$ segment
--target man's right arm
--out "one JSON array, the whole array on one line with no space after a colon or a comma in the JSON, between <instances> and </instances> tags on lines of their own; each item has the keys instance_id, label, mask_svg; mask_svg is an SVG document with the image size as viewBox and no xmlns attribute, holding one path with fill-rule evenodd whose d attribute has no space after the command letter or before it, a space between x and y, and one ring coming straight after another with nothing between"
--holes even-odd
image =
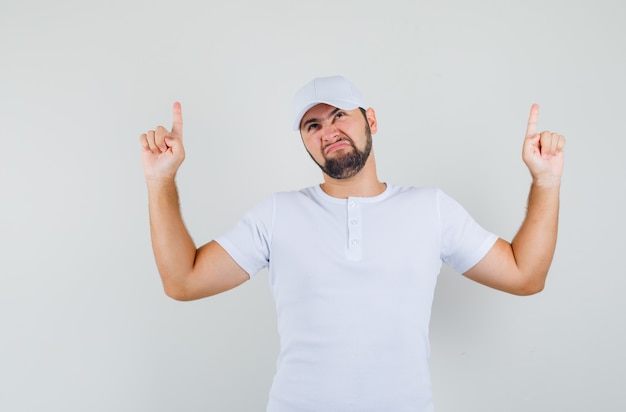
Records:
<instances>
[{"instance_id":1,"label":"man's right arm","mask_svg":"<svg viewBox=\"0 0 626 412\"><path fill-rule=\"evenodd\" d=\"M189 233L184 224L180 210L178 194L175 182L175 175L184 158L184 148L182 142L182 114L180 104L174 103L174 121L171 132L160 126L140 136L140 143L142 147L142 163L148 189L151 239L156 262L166 295L178 300L193 300L213 295L230 289L246 281L250 277L217 242L212 241L197 249Z\"/></svg>"}]
</instances>

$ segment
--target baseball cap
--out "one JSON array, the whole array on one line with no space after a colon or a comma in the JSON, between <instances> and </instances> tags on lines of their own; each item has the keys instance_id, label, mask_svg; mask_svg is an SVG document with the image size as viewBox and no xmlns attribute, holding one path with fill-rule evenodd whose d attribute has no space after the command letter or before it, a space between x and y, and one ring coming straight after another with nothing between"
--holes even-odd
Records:
<instances>
[{"instance_id":1,"label":"baseball cap","mask_svg":"<svg viewBox=\"0 0 626 412\"><path fill-rule=\"evenodd\" d=\"M367 107L361 94L355 85L342 76L325 77L315 78L300 89L294 97L294 110L295 116L293 124L293 130L298 130L303 116L311 108L318 104L323 103L345 110L352 110L360 107L366 109Z\"/></svg>"}]
</instances>

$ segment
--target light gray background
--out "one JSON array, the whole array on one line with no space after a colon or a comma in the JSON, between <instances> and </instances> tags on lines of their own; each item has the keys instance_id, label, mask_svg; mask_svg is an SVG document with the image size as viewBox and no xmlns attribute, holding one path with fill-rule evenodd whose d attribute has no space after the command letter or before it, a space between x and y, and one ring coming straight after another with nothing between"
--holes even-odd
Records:
<instances>
[{"instance_id":1,"label":"light gray background","mask_svg":"<svg viewBox=\"0 0 626 412\"><path fill-rule=\"evenodd\" d=\"M381 180L407 185L437 185L457 199L487 228L510 240L523 217L530 177L519 156L530 103L541 104L540 128L558 131L568 136L558 249L545 292L523 299L481 287L444 268L438 286L431 329L434 394L438 411L625 411L624 378L626 367L624 241L626 199L624 186L626 35L623 1L354 1L100 1L2 1L0 11L0 127L3 142L0 163L0 411L263 411L278 349L273 306L265 272L238 289L210 299L189 303L174 302L163 295L150 248L146 195L139 155L138 134L159 124L170 125L172 101L182 101L187 155L178 179L184 216L195 240L202 244L230 227L251 206L273 191L294 189L318 183L322 177L290 127L292 94L313 76L343 74L358 84L378 113L379 131L374 141Z\"/></svg>"}]
</instances>

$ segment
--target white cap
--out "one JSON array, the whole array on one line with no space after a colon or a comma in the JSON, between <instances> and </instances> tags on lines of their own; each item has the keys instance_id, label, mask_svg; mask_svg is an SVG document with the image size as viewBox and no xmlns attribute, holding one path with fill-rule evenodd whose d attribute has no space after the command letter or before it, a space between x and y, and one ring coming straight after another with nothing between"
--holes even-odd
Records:
<instances>
[{"instance_id":1,"label":"white cap","mask_svg":"<svg viewBox=\"0 0 626 412\"><path fill-rule=\"evenodd\" d=\"M352 83L342 76L332 76L330 77L323 77L314 79L301 88L294 97L294 110L295 116L293 124L293 129L298 131L303 115L310 109L318 104L323 103L345 110L351 110L359 108L367 109L363 97L359 91Z\"/></svg>"}]
</instances>

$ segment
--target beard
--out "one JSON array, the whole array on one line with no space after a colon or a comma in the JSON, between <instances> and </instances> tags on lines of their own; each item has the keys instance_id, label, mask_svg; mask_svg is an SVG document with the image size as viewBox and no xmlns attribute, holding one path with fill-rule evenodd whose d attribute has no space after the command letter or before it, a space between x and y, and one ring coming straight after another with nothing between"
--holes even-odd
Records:
<instances>
[{"instance_id":1,"label":"beard","mask_svg":"<svg viewBox=\"0 0 626 412\"><path fill-rule=\"evenodd\" d=\"M352 148L346 153L340 153L329 159L326 155L323 156L325 161L323 165L316 161L310 153L309 154L322 171L330 177L336 179L345 179L353 177L362 170L370 154L372 147L372 138L371 131L368 124L366 123L365 133L366 137L366 144L363 150L359 150L355 145L353 141L347 137L340 139L349 143Z\"/></svg>"}]
</instances>

